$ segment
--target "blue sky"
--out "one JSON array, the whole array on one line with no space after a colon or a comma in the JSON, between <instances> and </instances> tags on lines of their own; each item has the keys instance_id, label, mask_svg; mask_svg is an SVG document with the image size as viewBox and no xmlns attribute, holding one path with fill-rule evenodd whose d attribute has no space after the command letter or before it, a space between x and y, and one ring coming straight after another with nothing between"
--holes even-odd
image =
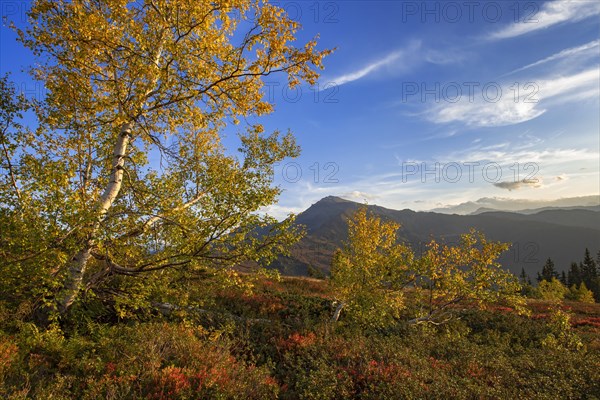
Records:
<instances>
[{"instance_id":1,"label":"blue sky","mask_svg":"<svg viewBox=\"0 0 600 400\"><path fill-rule=\"evenodd\" d=\"M287 189L276 211L300 211L318 199L329 194L398 209L428 210L485 198L543 200L599 194L600 190L599 162L600 130L599 92L600 80L599 3L587 1L518 2L446 2L341 1L320 3L320 19L314 18L314 2L281 3L292 12L301 6L304 38L319 32L323 46L338 48L328 59L319 86L335 85L320 92L318 100L309 88L303 88L302 98L296 102L287 101L282 90L278 92L276 112L269 121L269 127L292 128L302 146L304 154L293 164L281 166L275 177ZM297 183L296 173L300 168L303 174ZM319 176L314 173L317 166L321 169Z\"/></svg>"},{"instance_id":2,"label":"blue sky","mask_svg":"<svg viewBox=\"0 0 600 400\"><path fill-rule=\"evenodd\" d=\"M543 2L513 1L439 2L383 1L284 1L277 3L304 26L298 38L302 43L319 33L321 48L338 48L327 60L318 87L304 86L289 92L278 78L269 78L268 89L275 104L275 113L261 120L268 129L293 130L303 150L300 158L276 166L275 181L285 189L279 204L268 210L279 217L290 211L299 212L328 194L398 209L428 210L486 198L507 200L546 200L600 194L600 37L600 3L593 1L555 1ZM14 40L14 34L2 27L0 73L10 71L29 93L42 90L17 71L33 60ZM27 2L2 1L2 14L18 19ZM224 132L233 139L236 127Z\"/></svg>"}]
</instances>

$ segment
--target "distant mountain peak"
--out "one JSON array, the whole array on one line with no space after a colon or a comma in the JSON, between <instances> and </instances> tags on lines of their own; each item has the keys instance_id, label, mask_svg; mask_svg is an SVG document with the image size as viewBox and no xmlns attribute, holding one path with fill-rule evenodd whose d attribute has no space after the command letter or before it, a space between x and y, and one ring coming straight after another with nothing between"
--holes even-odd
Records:
<instances>
[{"instance_id":1,"label":"distant mountain peak","mask_svg":"<svg viewBox=\"0 0 600 400\"><path fill-rule=\"evenodd\" d=\"M344 199L340 197L336 196L327 196L316 202L319 203L345 203L352 202L352 201Z\"/></svg>"}]
</instances>

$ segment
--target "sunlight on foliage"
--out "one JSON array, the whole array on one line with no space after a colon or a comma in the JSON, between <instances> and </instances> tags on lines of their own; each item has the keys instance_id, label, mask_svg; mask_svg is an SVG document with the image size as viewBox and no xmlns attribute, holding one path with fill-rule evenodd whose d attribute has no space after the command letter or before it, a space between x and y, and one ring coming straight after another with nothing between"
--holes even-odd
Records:
<instances>
[{"instance_id":1,"label":"sunlight on foliage","mask_svg":"<svg viewBox=\"0 0 600 400\"><path fill-rule=\"evenodd\" d=\"M334 320L338 319L341 310L346 307L350 318L379 325L389 324L399 317L406 303L402 289L411 285L409 312L416 313L411 323L426 322L436 324L446 322L453 317L453 307L462 304L474 304L481 307L496 303L506 304L520 312L524 312L525 299L520 295L521 287L516 277L504 269L497 261L500 254L508 248L507 244L488 241L483 235L475 231L462 235L458 246L443 245L433 240L428 244L425 253L418 259L407 246L397 243L398 225L392 222L382 222L379 217L369 216L364 206L349 220L348 227L349 241L345 248L337 252L333 260L331 281L336 293L338 304Z\"/></svg>"},{"instance_id":2,"label":"sunlight on foliage","mask_svg":"<svg viewBox=\"0 0 600 400\"><path fill-rule=\"evenodd\" d=\"M350 317L362 322L380 325L388 323L398 316L404 306L402 290L407 282L411 280L408 267L412 261L412 253L408 247L397 244L396 232L399 226L392 222L384 222L378 217L369 216L364 206L353 217L348 223L348 243L345 248L335 254L332 266L332 284L335 289L339 304L338 307L345 307Z\"/></svg>"},{"instance_id":3,"label":"sunlight on foliage","mask_svg":"<svg viewBox=\"0 0 600 400\"><path fill-rule=\"evenodd\" d=\"M33 133L16 123L29 105L3 82L0 90L2 134L2 165L19 166L0 178L2 245L0 255L11 267L2 285L13 289L14 299L35 298L37 309L57 309L63 314L88 291L116 306L123 317L147 304L148 295L171 289L176 282L198 279L207 269L227 268L246 262L267 264L299 239L301 231L293 226L293 216L282 222L259 212L276 201L282 189L272 184L272 167L285 158L298 156L299 150L291 133L268 132L253 118L273 112L273 106L265 96L265 77L280 72L292 87L303 82L314 84L328 50L317 50L316 38L296 45L296 35L301 26L276 5L256 0L215 1L161 0L128 1L34 0L27 13L28 25L23 29L15 28L22 43L34 52L37 61L30 71L47 89L47 97L35 105L39 126ZM240 123L238 152L224 147L222 137L224 130ZM37 283L32 286L22 286L23 280Z\"/></svg>"},{"instance_id":4,"label":"sunlight on foliage","mask_svg":"<svg viewBox=\"0 0 600 400\"><path fill-rule=\"evenodd\" d=\"M571 315L557 307L555 307L552 311L548 325L550 329L550 333L543 339L542 344L545 347L552 349L580 350L584 345L578 335L574 332L571 326Z\"/></svg>"}]
</instances>

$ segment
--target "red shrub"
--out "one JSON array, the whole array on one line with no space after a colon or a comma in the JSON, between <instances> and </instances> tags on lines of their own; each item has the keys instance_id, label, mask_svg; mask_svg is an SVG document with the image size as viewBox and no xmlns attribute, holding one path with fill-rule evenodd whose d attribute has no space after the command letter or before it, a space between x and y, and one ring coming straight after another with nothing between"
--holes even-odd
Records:
<instances>
[{"instance_id":1,"label":"red shrub","mask_svg":"<svg viewBox=\"0 0 600 400\"><path fill-rule=\"evenodd\" d=\"M446 362L442 360L439 360L433 357L429 358L432 368L434 369L445 370L449 370L452 368L451 365Z\"/></svg>"},{"instance_id":2,"label":"red shrub","mask_svg":"<svg viewBox=\"0 0 600 400\"><path fill-rule=\"evenodd\" d=\"M263 294L256 293L249 295L242 295L242 301L253 309L260 313L266 314L275 313L286 308L281 302L279 298L274 297Z\"/></svg>"},{"instance_id":3,"label":"red shrub","mask_svg":"<svg viewBox=\"0 0 600 400\"><path fill-rule=\"evenodd\" d=\"M469 377L474 378L479 378L484 375L484 370L480 365L475 362L470 362L466 373Z\"/></svg>"},{"instance_id":4,"label":"red shrub","mask_svg":"<svg viewBox=\"0 0 600 400\"><path fill-rule=\"evenodd\" d=\"M308 333L307 335L303 335L297 332L293 332L287 339L280 339L278 342L278 347L282 350L286 351L294 349L301 349L306 348L315 344L316 340L316 335L312 332Z\"/></svg>"},{"instance_id":5,"label":"red shrub","mask_svg":"<svg viewBox=\"0 0 600 400\"><path fill-rule=\"evenodd\" d=\"M573 327L582 326L588 326L599 327L600 329L600 317L589 317L582 319L578 319L571 321L571 323Z\"/></svg>"},{"instance_id":6,"label":"red shrub","mask_svg":"<svg viewBox=\"0 0 600 400\"><path fill-rule=\"evenodd\" d=\"M17 345L10 340L4 338L0 338L0 373L2 373L10 367L14 361L18 353L18 349Z\"/></svg>"}]
</instances>

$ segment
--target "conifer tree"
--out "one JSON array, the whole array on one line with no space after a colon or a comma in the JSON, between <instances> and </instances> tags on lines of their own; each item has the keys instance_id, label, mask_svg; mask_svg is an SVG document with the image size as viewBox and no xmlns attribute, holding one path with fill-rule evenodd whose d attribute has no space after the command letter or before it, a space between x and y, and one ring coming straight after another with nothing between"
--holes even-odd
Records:
<instances>
[{"instance_id":1,"label":"conifer tree","mask_svg":"<svg viewBox=\"0 0 600 400\"><path fill-rule=\"evenodd\" d=\"M526 273L523 267L521 273L519 276L520 283L523 285L531 284L531 281L529 277Z\"/></svg>"},{"instance_id":2,"label":"conifer tree","mask_svg":"<svg viewBox=\"0 0 600 400\"><path fill-rule=\"evenodd\" d=\"M588 248L586 248L583 261L580 265L582 276L582 280L586 285L594 294L594 298L598 301L600 301L600 278L598 273L598 269L596 263L593 258L592 258Z\"/></svg>"},{"instance_id":3,"label":"conifer tree","mask_svg":"<svg viewBox=\"0 0 600 400\"><path fill-rule=\"evenodd\" d=\"M582 269L583 279L588 285L598 276L596 263L591 256L588 248L586 248L584 258L582 265Z\"/></svg>"},{"instance_id":4,"label":"conifer tree","mask_svg":"<svg viewBox=\"0 0 600 400\"><path fill-rule=\"evenodd\" d=\"M569 286L576 285L580 285L582 282L581 270L579 266L576 262L572 262L570 268L568 272L567 280Z\"/></svg>"},{"instance_id":5,"label":"conifer tree","mask_svg":"<svg viewBox=\"0 0 600 400\"><path fill-rule=\"evenodd\" d=\"M564 271L562 271L561 274L560 278L560 282L564 285L567 286L568 282L567 281L567 277Z\"/></svg>"},{"instance_id":6,"label":"conifer tree","mask_svg":"<svg viewBox=\"0 0 600 400\"><path fill-rule=\"evenodd\" d=\"M541 275L539 275L538 280L539 281L543 280L548 281L552 281L552 277L558 279L559 277L558 273L556 272L554 262L550 259L552 258L548 258L544 266L543 266Z\"/></svg>"}]
</instances>

